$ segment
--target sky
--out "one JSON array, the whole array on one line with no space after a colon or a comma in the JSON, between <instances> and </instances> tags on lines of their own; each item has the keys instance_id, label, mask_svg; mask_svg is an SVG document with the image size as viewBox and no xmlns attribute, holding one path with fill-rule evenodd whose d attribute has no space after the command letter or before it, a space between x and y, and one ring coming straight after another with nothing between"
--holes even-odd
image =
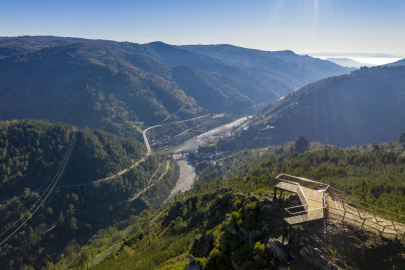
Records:
<instances>
[{"instance_id":1,"label":"sky","mask_svg":"<svg viewBox=\"0 0 405 270\"><path fill-rule=\"evenodd\" d=\"M173 45L194 44L231 44L243 47L270 51L289 50L302 54L329 53L363 53L386 54L405 57L405 0L399 0L144 0L0 0L0 36L49 35L146 43L154 41L162 41Z\"/></svg>"}]
</instances>

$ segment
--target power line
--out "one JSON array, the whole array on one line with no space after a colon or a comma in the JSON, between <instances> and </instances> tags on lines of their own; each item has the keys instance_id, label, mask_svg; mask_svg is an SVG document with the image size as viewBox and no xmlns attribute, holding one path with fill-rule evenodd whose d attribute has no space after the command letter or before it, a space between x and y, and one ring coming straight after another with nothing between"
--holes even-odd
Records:
<instances>
[{"instance_id":1,"label":"power line","mask_svg":"<svg viewBox=\"0 0 405 270\"><path fill-rule=\"evenodd\" d=\"M47 188L46 190L32 207L18 220L11 226L0 235L0 237L2 236L19 222L36 204L37 203L44 197L40 204L34 210L21 225L0 243L0 245L4 244L7 240L13 236L27 221L35 214L52 192L56 186L66 167L71 155L76 139L77 131L75 130L65 158L62 163L60 169L59 169L57 174L51 183Z\"/></svg>"},{"instance_id":2,"label":"power line","mask_svg":"<svg viewBox=\"0 0 405 270\"><path fill-rule=\"evenodd\" d=\"M57 175L59 172L64 160L65 160L67 154L67 150L63 155L59 166L55 168L51 174L46 181L44 181L37 191L43 190L43 188L49 181L51 179L51 175ZM10 213L7 214L4 218L0 220L0 223L7 219L10 216L16 212L29 202L32 198L31 197L26 200L19 206ZM35 205L40 200L38 200L32 205ZM70 145L71 144L69 144L68 149ZM20 197L22 196L18 196L16 197ZM32 208L31 206L30 210ZM34 190L33 192L35 192ZM42 191L41 193L43 193ZM52 184L52 181L51 182Z\"/></svg>"}]
</instances>

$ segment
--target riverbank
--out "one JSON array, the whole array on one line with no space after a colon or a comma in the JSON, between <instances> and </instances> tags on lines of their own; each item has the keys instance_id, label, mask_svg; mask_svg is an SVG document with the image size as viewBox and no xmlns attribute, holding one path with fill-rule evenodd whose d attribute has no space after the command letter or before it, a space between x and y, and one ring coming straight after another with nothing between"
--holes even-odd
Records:
<instances>
[{"instance_id":1,"label":"riverbank","mask_svg":"<svg viewBox=\"0 0 405 270\"><path fill-rule=\"evenodd\" d=\"M200 147L214 142L220 139L223 139L232 135L234 130L247 122L247 120L251 118L251 116L247 116L238 119L230 123L222 125L190 139L184 143L170 150L170 152L166 152L166 154L171 155L176 161L180 167L180 175L179 179L166 202L175 196L178 192L184 192L192 188L196 179L199 178L194 167L191 162L188 158L188 153L196 150Z\"/></svg>"}]
</instances>

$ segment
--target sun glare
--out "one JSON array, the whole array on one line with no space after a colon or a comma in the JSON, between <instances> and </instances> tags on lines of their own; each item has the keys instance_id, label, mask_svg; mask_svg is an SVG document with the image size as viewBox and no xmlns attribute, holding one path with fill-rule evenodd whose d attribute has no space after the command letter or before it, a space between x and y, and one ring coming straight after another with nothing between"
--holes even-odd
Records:
<instances>
[{"instance_id":1,"label":"sun glare","mask_svg":"<svg viewBox=\"0 0 405 270\"><path fill-rule=\"evenodd\" d=\"M280 11L281 7L283 6L284 0L277 0L273 6L269 14L266 19L265 23L269 29L270 29L274 22L277 16Z\"/></svg>"}]
</instances>

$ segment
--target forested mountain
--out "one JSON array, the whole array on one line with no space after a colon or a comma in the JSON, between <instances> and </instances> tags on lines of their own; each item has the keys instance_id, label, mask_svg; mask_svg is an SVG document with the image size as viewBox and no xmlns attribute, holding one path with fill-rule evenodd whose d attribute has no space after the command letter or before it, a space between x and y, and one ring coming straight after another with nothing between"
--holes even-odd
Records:
<instances>
[{"instance_id":1,"label":"forested mountain","mask_svg":"<svg viewBox=\"0 0 405 270\"><path fill-rule=\"evenodd\" d=\"M390 66L392 66L405 65L405 59L402 59L393 63L387 64Z\"/></svg>"},{"instance_id":2,"label":"forested mountain","mask_svg":"<svg viewBox=\"0 0 405 270\"><path fill-rule=\"evenodd\" d=\"M192 51L216 58L226 63L254 73L264 74L272 78L277 78L286 82L295 88L300 87L312 82L331 76L339 75L350 72L354 68L349 68L343 67L329 61L319 59L308 56L300 56L291 51L263 51L238 47L225 44L219 45L186 45L181 47Z\"/></svg>"},{"instance_id":3,"label":"forested mountain","mask_svg":"<svg viewBox=\"0 0 405 270\"><path fill-rule=\"evenodd\" d=\"M362 68L349 74L322 80L304 87L275 104L265 108L252 119L249 130L242 133L241 137L236 140L252 147L269 144L276 144L290 140L294 140L298 135L302 134L314 141L341 146L369 143L376 141L388 141L394 139L405 129L405 66L396 67L384 67Z\"/></svg>"},{"instance_id":4,"label":"forested mountain","mask_svg":"<svg viewBox=\"0 0 405 270\"><path fill-rule=\"evenodd\" d=\"M71 125L61 123L55 124L40 120L0 121L0 170L0 200L9 197L22 194L25 188L36 190L43 186L43 181L51 177L66 151L74 129ZM145 146L133 138L123 138L98 130L84 129L78 133L70 161L60 181L64 184L80 183L103 178L130 166L133 162L138 160L146 154Z\"/></svg>"},{"instance_id":5,"label":"forested mountain","mask_svg":"<svg viewBox=\"0 0 405 270\"><path fill-rule=\"evenodd\" d=\"M331 185L364 207L378 208L398 222L405 222L404 176L405 164L405 66L362 68L348 74L315 81L351 70L308 56L299 56L290 51L265 52L226 45L192 46L174 46L159 42L147 44L54 37L0 38L0 118L0 144L0 269L84 269L103 253L107 258L93 269L200 269L317 269L382 269L388 260L393 267L402 267L405 251L403 240L383 236L331 217L320 223L296 226L293 231L294 243L284 245L279 242L286 207L299 205L297 196L284 193L286 200L273 201L275 177L281 173L310 178ZM146 154L145 146L135 139L145 126L195 117L191 120L150 130L148 136L158 145L176 131L182 135L169 142L175 144L193 134L231 120L235 115L255 112L258 105L271 103L238 129L230 140L220 140L190 155L201 177L191 190L179 193L171 200L165 201L179 178L180 168L174 160L162 154ZM235 153L223 153L210 160L201 154L256 148ZM344 150L336 146L362 144ZM34 117L48 120L14 120ZM397 139L385 144L372 143ZM297 91L293 89L313 81ZM188 135L178 129L191 130Z\"/></svg>"},{"instance_id":6,"label":"forested mountain","mask_svg":"<svg viewBox=\"0 0 405 270\"><path fill-rule=\"evenodd\" d=\"M132 126L133 122L141 121L151 124L161 121L171 114L181 117L192 117L201 110L192 97L187 97L171 78L171 71L166 65L147 56L135 53L125 54L110 47L87 44L73 44L46 48L32 53L5 58L0 61L1 79L0 78L1 115L3 119L35 117L48 119L55 122L62 121L82 126L98 127L122 135L133 135L136 131Z\"/></svg>"},{"instance_id":7,"label":"forested mountain","mask_svg":"<svg viewBox=\"0 0 405 270\"><path fill-rule=\"evenodd\" d=\"M179 167L163 155L154 154L147 157L145 146L133 138L124 138L98 130L84 129L76 132L72 125L60 123L53 124L43 120L13 120L0 122L0 241L4 241L11 235L7 242L0 244L0 264L2 269L23 269L28 265L37 269L45 265L57 261L74 252L89 240L99 230L116 230L116 226L127 226L134 215L138 215L142 210L158 208L169 195L179 176ZM116 175L123 169L128 169L124 174ZM23 227L12 235L19 226Z\"/></svg>"},{"instance_id":8,"label":"forested mountain","mask_svg":"<svg viewBox=\"0 0 405 270\"><path fill-rule=\"evenodd\" d=\"M248 72L213 58L160 42L141 45L132 43L70 38L44 37L20 37L18 38L0 38L0 114L3 120L9 120L15 118L22 119L30 117L48 119L53 122L62 121L82 126L86 125L122 135L137 135L138 130L134 126L141 122L151 125L161 122L169 117L173 120L190 118L203 113L215 113L230 112L239 114L253 111L252 106L261 103L265 104L275 101L293 90L281 80L260 74Z\"/></svg>"},{"instance_id":9,"label":"forested mountain","mask_svg":"<svg viewBox=\"0 0 405 270\"><path fill-rule=\"evenodd\" d=\"M240 169L238 175L227 179L221 177L198 184L191 191L178 195L172 203L153 215L145 211L132 226L133 234L127 235L119 250L93 269L236 269L280 269L284 267L291 269L384 269L389 261L389 267L402 267L405 248L401 235L386 234L382 236L379 232L348 220L329 214L325 220L292 226L292 242L280 242L283 225L282 220L286 217L285 208L300 205L297 195L286 196L277 202L273 201L274 185L278 182L274 179L278 174L283 173L315 179L331 185L331 189L339 189L352 196L353 200L364 202L364 207L377 206L380 211L388 210L391 216L405 220L404 177L405 156L400 152L383 149L383 145L373 145L370 151L356 152L327 146L302 153L283 153L260 160L258 159ZM92 244L81 251L89 255L96 246ZM87 262L77 255L76 259L84 268ZM403 150L404 140L387 144L400 144Z\"/></svg>"}]
</instances>

